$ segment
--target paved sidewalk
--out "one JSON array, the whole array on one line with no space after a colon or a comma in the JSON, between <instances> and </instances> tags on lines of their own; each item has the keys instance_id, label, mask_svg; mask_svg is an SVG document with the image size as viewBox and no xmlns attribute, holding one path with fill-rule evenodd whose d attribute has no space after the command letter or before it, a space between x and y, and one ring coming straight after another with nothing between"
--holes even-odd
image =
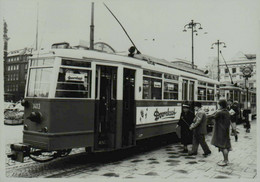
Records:
<instances>
[{"instance_id":1,"label":"paved sidewalk","mask_svg":"<svg viewBox=\"0 0 260 182\"><path fill-rule=\"evenodd\" d=\"M235 142L234 137L231 135L231 141L233 150L229 154L230 165L223 167L218 166L217 162L223 159L222 153L218 152L217 148L210 144L212 133L207 136L206 140L212 152L212 154L206 158L202 155L203 152L200 146L196 157L181 153L182 147L180 144L173 144L158 150L150 152L122 162L113 164L105 165L95 172L88 173L87 172L73 177L86 178L107 178L120 179L124 178L137 179L162 179L173 180L177 178L182 179L204 179L208 178L223 179L255 179L257 175L257 159L256 120L251 122L251 133L246 133L242 125L238 125L237 128L240 133L239 134L238 142Z\"/></svg>"}]
</instances>

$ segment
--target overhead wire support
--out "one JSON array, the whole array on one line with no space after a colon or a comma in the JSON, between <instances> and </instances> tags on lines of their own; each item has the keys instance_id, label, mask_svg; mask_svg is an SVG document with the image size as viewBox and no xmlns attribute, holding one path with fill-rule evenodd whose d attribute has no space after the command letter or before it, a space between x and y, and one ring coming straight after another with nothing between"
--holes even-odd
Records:
<instances>
[{"instance_id":1,"label":"overhead wire support","mask_svg":"<svg viewBox=\"0 0 260 182\"><path fill-rule=\"evenodd\" d=\"M127 36L137 51L137 54L141 54L141 53L137 48L133 41L132 40L123 26L117 18L113 13L107 6L105 3L103 3L104 5L112 15L117 21L121 27L124 31Z\"/></svg>"}]
</instances>

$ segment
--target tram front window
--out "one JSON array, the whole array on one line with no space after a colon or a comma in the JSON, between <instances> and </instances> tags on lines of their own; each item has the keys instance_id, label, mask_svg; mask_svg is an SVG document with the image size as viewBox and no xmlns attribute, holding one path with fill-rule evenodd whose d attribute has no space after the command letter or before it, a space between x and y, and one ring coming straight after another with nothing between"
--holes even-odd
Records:
<instances>
[{"instance_id":1,"label":"tram front window","mask_svg":"<svg viewBox=\"0 0 260 182\"><path fill-rule=\"evenodd\" d=\"M67 68L60 68L59 73L55 97L62 97L81 98L90 98L90 93L91 87L90 89L91 83L91 72L90 70L86 70Z\"/></svg>"},{"instance_id":2,"label":"tram front window","mask_svg":"<svg viewBox=\"0 0 260 182\"><path fill-rule=\"evenodd\" d=\"M50 83L50 79L52 72L52 68L31 68L30 71L29 75L28 89L27 96L30 97L48 97L49 93Z\"/></svg>"}]
</instances>

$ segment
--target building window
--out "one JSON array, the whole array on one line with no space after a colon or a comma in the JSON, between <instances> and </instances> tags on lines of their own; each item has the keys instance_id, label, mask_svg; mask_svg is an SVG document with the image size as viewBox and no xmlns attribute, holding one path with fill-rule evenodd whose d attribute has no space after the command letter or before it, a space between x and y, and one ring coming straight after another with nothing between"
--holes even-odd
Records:
<instances>
[{"instance_id":1,"label":"building window","mask_svg":"<svg viewBox=\"0 0 260 182\"><path fill-rule=\"evenodd\" d=\"M19 80L18 74L16 74L16 80Z\"/></svg>"},{"instance_id":2,"label":"building window","mask_svg":"<svg viewBox=\"0 0 260 182\"><path fill-rule=\"evenodd\" d=\"M236 73L236 68L232 68L232 73Z\"/></svg>"},{"instance_id":3,"label":"building window","mask_svg":"<svg viewBox=\"0 0 260 182\"><path fill-rule=\"evenodd\" d=\"M25 64L25 68L27 71L28 65L28 64Z\"/></svg>"},{"instance_id":4,"label":"building window","mask_svg":"<svg viewBox=\"0 0 260 182\"><path fill-rule=\"evenodd\" d=\"M229 73L228 69L226 67L225 72L225 73Z\"/></svg>"}]
</instances>

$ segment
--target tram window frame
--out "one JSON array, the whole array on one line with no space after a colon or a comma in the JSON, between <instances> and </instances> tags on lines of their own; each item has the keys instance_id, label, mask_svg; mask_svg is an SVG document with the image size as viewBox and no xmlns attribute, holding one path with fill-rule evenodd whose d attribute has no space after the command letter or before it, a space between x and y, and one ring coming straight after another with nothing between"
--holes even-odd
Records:
<instances>
[{"instance_id":1,"label":"tram window frame","mask_svg":"<svg viewBox=\"0 0 260 182\"><path fill-rule=\"evenodd\" d=\"M207 96L206 92L207 94L207 88L205 87L198 87L198 96L197 94L198 100L206 100ZM203 94L201 94L201 90L203 90Z\"/></svg>"},{"instance_id":2,"label":"tram window frame","mask_svg":"<svg viewBox=\"0 0 260 182\"><path fill-rule=\"evenodd\" d=\"M162 77L163 74L161 73L148 70L143 70L143 93L142 98L146 100L148 99L157 100L162 100L162 86L163 82Z\"/></svg>"},{"instance_id":3,"label":"tram window frame","mask_svg":"<svg viewBox=\"0 0 260 182\"><path fill-rule=\"evenodd\" d=\"M88 69L83 69L85 68L80 67L60 66L59 69L58 78L56 87L55 92L55 98L91 98L92 78L92 70ZM74 75L79 74L79 76L84 76L84 80L83 82L81 81L66 80L66 72L65 70L69 71L69 70L74 72L67 72ZM68 86L70 89L65 88ZM61 72L61 70L64 70L64 72ZM88 74L83 74L84 72Z\"/></svg>"},{"instance_id":4,"label":"tram window frame","mask_svg":"<svg viewBox=\"0 0 260 182\"><path fill-rule=\"evenodd\" d=\"M74 60L66 59L62 59L61 64L63 66L79 67L87 68L91 68L91 62Z\"/></svg>"},{"instance_id":5,"label":"tram window frame","mask_svg":"<svg viewBox=\"0 0 260 182\"><path fill-rule=\"evenodd\" d=\"M51 57L52 58L46 57L45 58L33 59L30 60L30 67L46 67L44 66L50 67L48 66L52 67L54 66L55 58Z\"/></svg>"},{"instance_id":6,"label":"tram window frame","mask_svg":"<svg viewBox=\"0 0 260 182\"><path fill-rule=\"evenodd\" d=\"M178 88L179 90L178 86L179 87L178 83L172 82L164 81L164 94L163 98L167 100L178 100ZM169 87L170 84L174 85L173 86L173 90L170 90Z\"/></svg>"},{"instance_id":7,"label":"tram window frame","mask_svg":"<svg viewBox=\"0 0 260 182\"><path fill-rule=\"evenodd\" d=\"M214 94L215 96L214 88L207 88L207 100L210 101L214 101ZM212 90L212 93L210 93L210 90Z\"/></svg>"},{"instance_id":8,"label":"tram window frame","mask_svg":"<svg viewBox=\"0 0 260 182\"><path fill-rule=\"evenodd\" d=\"M163 99L166 100L178 100L179 92L178 94L179 86L179 76L171 74L165 73L164 72L163 81L164 88L163 91ZM172 84L173 86L173 90L168 90L169 86L167 85Z\"/></svg>"},{"instance_id":9,"label":"tram window frame","mask_svg":"<svg viewBox=\"0 0 260 182\"><path fill-rule=\"evenodd\" d=\"M53 73L53 67L38 67L40 68L34 67L36 68L30 68L29 73L28 85L27 90L27 94L26 92L27 97L48 97L50 92L51 78L51 77ZM49 73L48 73L43 76L43 72L44 74L48 69L49 71ZM37 71L39 70L42 72L38 74ZM44 72L42 71L46 71ZM42 76L39 76L40 75ZM46 79L43 79L44 78Z\"/></svg>"}]
</instances>

